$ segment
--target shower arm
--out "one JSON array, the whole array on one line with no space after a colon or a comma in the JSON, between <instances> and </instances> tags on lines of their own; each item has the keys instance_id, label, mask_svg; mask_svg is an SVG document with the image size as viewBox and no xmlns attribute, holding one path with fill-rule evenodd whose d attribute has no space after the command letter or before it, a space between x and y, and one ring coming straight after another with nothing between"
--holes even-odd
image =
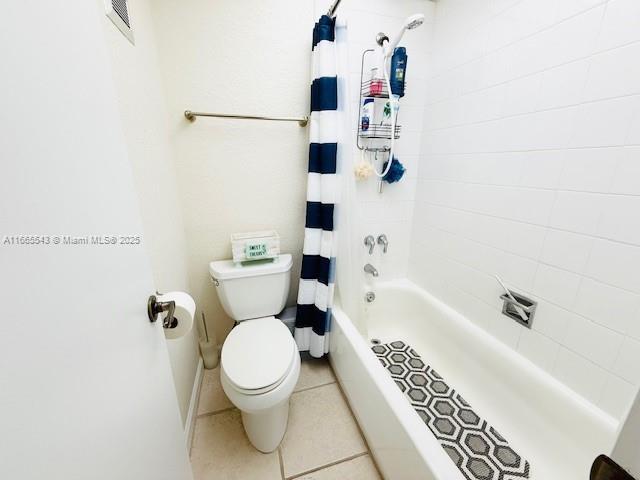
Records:
<instances>
[{"instance_id":1,"label":"shower arm","mask_svg":"<svg viewBox=\"0 0 640 480\"><path fill-rule=\"evenodd\" d=\"M402 36L398 36L394 42L395 46L392 49L390 46L392 43L390 38L383 32L379 32L376 37L376 43L381 47L383 57L385 61L389 59L393 53L395 47L399 42Z\"/></svg>"},{"instance_id":2,"label":"shower arm","mask_svg":"<svg viewBox=\"0 0 640 480\"><path fill-rule=\"evenodd\" d=\"M330 7L329 8L327 15L332 18L335 14L335 12L341 2L341 0L334 0L334 1Z\"/></svg>"}]
</instances>

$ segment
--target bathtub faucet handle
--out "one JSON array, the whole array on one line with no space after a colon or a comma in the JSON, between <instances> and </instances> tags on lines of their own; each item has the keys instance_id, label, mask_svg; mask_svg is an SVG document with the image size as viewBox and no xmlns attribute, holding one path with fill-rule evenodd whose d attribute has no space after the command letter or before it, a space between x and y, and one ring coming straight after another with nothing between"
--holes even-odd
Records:
<instances>
[{"instance_id":1,"label":"bathtub faucet handle","mask_svg":"<svg viewBox=\"0 0 640 480\"><path fill-rule=\"evenodd\" d=\"M378 236L377 241L378 244L383 246L383 253L387 253L388 248L388 244L389 244L387 236L384 234L382 234Z\"/></svg>"},{"instance_id":2,"label":"bathtub faucet handle","mask_svg":"<svg viewBox=\"0 0 640 480\"><path fill-rule=\"evenodd\" d=\"M372 256L375 245L375 240L373 236L371 235L367 235L364 240L364 245L368 247L368 252L370 256L371 254Z\"/></svg>"}]
</instances>

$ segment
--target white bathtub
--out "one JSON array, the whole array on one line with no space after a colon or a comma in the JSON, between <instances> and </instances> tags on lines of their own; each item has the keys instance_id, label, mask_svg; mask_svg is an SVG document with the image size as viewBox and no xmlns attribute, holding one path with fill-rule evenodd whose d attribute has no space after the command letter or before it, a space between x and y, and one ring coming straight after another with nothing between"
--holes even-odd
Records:
<instances>
[{"instance_id":1,"label":"white bathtub","mask_svg":"<svg viewBox=\"0 0 640 480\"><path fill-rule=\"evenodd\" d=\"M524 358L498 341L464 317L409 281L400 280L377 285L375 302L366 307L363 317L352 321L338 305L334 309L330 361L363 431L378 465L386 480L460 480L464 478L372 352L370 339L376 338L385 343L400 339L413 347L426 363L442 375L447 383L465 398L479 415L496 428L531 465L530 478L534 480L587 480L592 460L600 453L611 453L618 423Z\"/></svg>"}]
</instances>

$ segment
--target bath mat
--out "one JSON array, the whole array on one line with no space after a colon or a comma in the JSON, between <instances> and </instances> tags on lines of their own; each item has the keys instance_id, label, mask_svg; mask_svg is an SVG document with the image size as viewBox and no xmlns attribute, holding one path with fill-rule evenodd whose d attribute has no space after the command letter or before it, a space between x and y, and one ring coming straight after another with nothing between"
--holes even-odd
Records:
<instances>
[{"instance_id":1,"label":"bath mat","mask_svg":"<svg viewBox=\"0 0 640 480\"><path fill-rule=\"evenodd\" d=\"M385 344L375 345L372 349L416 411L467 480L507 480L529 478L530 464L511 448L505 438L477 414L456 390L451 388L435 370L424 363L419 355L408 345L400 340Z\"/></svg>"}]
</instances>

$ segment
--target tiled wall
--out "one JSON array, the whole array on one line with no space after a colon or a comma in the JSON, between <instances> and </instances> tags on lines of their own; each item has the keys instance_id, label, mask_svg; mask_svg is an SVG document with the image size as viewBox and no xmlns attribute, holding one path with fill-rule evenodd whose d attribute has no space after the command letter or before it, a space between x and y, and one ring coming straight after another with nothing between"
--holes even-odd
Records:
<instances>
[{"instance_id":1,"label":"tiled wall","mask_svg":"<svg viewBox=\"0 0 640 480\"><path fill-rule=\"evenodd\" d=\"M636 0L440 0L437 5L429 77L424 84L426 97L422 151L415 206L409 276L614 417L622 418L640 383L640 129L640 2ZM498 273L512 288L539 299L539 310L531 331L500 315L500 288L492 276Z\"/></svg>"},{"instance_id":2,"label":"tiled wall","mask_svg":"<svg viewBox=\"0 0 640 480\"><path fill-rule=\"evenodd\" d=\"M350 105L351 117L349 124L352 128L351 139L355 145L360 87L360 75L362 52L367 49L378 48L375 42L376 34L381 31L393 38L408 16L418 13L426 14L425 24L405 35L401 45L406 47L409 58L407 72L407 91L401 102L399 121L404 132L396 144L396 157L407 167L407 172L401 183L386 185L383 193L379 195L377 178L373 177L365 181L358 181L355 190L356 203L353 207L358 213L358 223L355 240L361 248L362 257L356 260L354 268L362 269L362 264L369 262L378 268L381 280L406 276L412 216L417 179L418 160L420 151L425 93L424 85L427 78L427 54L430 43L435 4L427 0L350 0L341 2L337 16L347 23L348 32ZM384 232L389 239L389 249L387 255L382 255L378 247L371 257L364 251L363 238L370 234L376 237ZM329 0L316 0L316 15L326 13ZM353 163L360 161L360 151L353 145Z\"/></svg>"}]
</instances>

